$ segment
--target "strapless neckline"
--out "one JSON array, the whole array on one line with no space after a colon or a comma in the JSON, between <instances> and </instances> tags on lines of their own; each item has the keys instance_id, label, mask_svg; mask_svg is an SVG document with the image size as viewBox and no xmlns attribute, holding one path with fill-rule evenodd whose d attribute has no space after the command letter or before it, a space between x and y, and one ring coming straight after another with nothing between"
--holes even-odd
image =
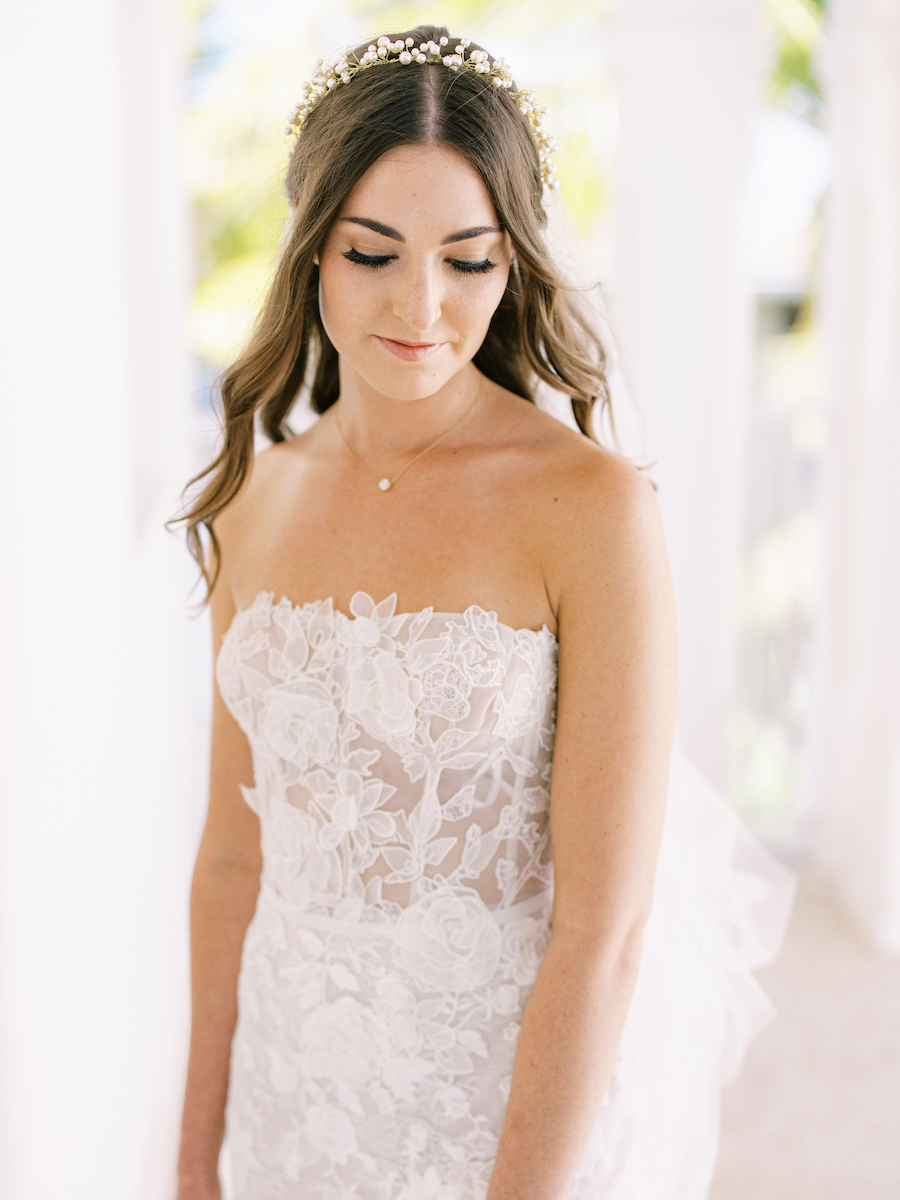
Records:
<instances>
[{"instance_id":1,"label":"strapless neckline","mask_svg":"<svg viewBox=\"0 0 900 1200\"><path fill-rule=\"evenodd\" d=\"M236 615L217 655L216 676L221 696L249 740L253 751L255 787L244 796L269 830L264 877L291 908L353 923L395 922L427 890L441 886L476 894L489 909L508 906L549 885L549 767L554 731L557 643L549 628L516 630L474 605L462 613L436 614L431 609L395 615L396 593L375 605L368 593L354 592L347 616L328 599L297 604L266 589Z\"/></svg>"},{"instance_id":2,"label":"strapless neckline","mask_svg":"<svg viewBox=\"0 0 900 1200\"><path fill-rule=\"evenodd\" d=\"M544 623L538 631L529 627L518 628L501 621L495 610L487 610L476 604L472 604L463 612L441 611L428 606L419 610L403 612L393 612L394 619L413 619L424 616L459 620L463 620L467 612L474 613L495 623L497 627L508 631L514 635L530 635L539 639L547 638L555 645L558 641L557 635ZM308 614L326 607L337 617L349 622L357 621L359 616L345 613L341 608L337 607L332 597L297 603L284 594L277 601L275 590L261 589L248 606L237 610L231 624L244 614L261 605L274 609L285 602L293 613ZM367 592L360 589L352 595L350 604L351 612L358 598L375 608L392 600L396 603L399 594L393 591L381 601L377 601Z\"/></svg>"}]
</instances>

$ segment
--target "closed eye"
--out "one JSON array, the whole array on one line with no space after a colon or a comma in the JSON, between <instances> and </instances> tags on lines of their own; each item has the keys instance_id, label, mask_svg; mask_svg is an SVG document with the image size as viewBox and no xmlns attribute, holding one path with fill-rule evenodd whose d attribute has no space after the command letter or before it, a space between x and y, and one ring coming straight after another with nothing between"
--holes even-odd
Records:
<instances>
[{"instance_id":1,"label":"closed eye","mask_svg":"<svg viewBox=\"0 0 900 1200\"><path fill-rule=\"evenodd\" d=\"M353 248L343 253L343 255L348 261L377 270L384 267L394 260L396 256L388 255L382 255L372 256L362 254Z\"/></svg>"},{"instance_id":2,"label":"closed eye","mask_svg":"<svg viewBox=\"0 0 900 1200\"><path fill-rule=\"evenodd\" d=\"M482 273L486 273L494 269L497 264L488 259L478 261L462 260L450 260L452 265L455 270L463 274Z\"/></svg>"},{"instance_id":3,"label":"closed eye","mask_svg":"<svg viewBox=\"0 0 900 1200\"><path fill-rule=\"evenodd\" d=\"M343 253L343 257L352 263L376 270L383 268L396 259L395 255L366 255L359 252L354 247ZM466 274L487 273L494 269L497 264L488 259L476 261L449 259L450 266L459 274Z\"/></svg>"}]
</instances>

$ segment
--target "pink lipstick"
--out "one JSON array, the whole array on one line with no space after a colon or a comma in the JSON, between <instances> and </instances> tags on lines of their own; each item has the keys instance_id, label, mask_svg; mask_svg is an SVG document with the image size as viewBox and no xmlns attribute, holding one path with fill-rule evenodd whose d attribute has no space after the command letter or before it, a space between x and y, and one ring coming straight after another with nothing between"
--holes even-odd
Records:
<instances>
[{"instance_id":1,"label":"pink lipstick","mask_svg":"<svg viewBox=\"0 0 900 1200\"><path fill-rule=\"evenodd\" d=\"M444 343L411 343L387 338L376 335L378 341L392 354L403 361L414 362L420 362L430 357L440 349Z\"/></svg>"}]
</instances>

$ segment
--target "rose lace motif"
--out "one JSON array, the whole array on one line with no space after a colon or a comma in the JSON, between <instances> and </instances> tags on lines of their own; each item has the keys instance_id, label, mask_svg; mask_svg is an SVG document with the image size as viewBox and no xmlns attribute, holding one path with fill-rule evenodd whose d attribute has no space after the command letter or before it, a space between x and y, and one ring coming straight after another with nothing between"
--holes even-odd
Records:
<instances>
[{"instance_id":1,"label":"rose lace motif","mask_svg":"<svg viewBox=\"0 0 900 1200\"><path fill-rule=\"evenodd\" d=\"M217 660L218 687L252 747L256 785L243 792L260 819L264 865L260 900L244 946L228 1108L228 1132L236 1200L273 1200L303 1195L306 1200L475 1200L486 1190L504 1109L522 1012L548 940L551 869L548 820L556 677L556 640L549 631L514 630L474 605L461 614L396 612L396 595L377 604L363 592L352 597L350 618L325 601L296 606L265 591L233 620Z\"/></svg>"}]
</instances>

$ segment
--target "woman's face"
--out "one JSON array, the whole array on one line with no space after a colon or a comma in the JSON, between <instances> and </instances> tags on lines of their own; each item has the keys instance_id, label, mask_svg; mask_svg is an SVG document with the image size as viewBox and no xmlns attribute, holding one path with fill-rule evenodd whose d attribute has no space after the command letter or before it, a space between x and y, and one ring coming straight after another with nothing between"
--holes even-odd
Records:
<instances>
[{"instance_id":1,"label":"woman's face","mask_svg":"<svg viewBox=\"0 0 900 1200\"><path fill-rule=\"evenodd\" d=\"M384 154L365 174L350 193L319 254L321 315L327 334L340 355L342 392L356 384L397 399L413 400L436 394L472 359L482 343L506 287L513 253L509 235L499 230L497 216L482 177L464 158L446 147L402 145Z\"/></svg>"}]
</instances>

